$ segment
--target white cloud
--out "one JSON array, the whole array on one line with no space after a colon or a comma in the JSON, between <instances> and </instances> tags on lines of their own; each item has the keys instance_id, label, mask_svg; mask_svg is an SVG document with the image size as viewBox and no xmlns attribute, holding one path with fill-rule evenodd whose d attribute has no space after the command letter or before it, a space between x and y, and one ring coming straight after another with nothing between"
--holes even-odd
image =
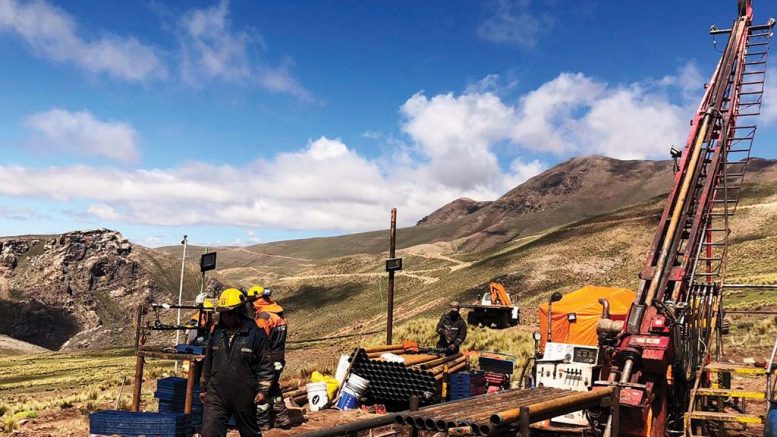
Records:
<instances>
[{"instance_id":1,"label":"white cloud","mask_svg":"<svg viewBox=\"0 0 777 437\"><path fill-rule=\"evenodd\" d=\"M33 168L8 165L0 166L0 195L88 202L88 213L101 220L114 220L153 225L225 225L254 230L260 228L355 231L385 227L385 214L392 206L400 209L400 223L407 226L447 202L462 196L480 200L493 199L548 167L542 159L549 154L558 158L595 153L624 158L664 158L669 144L680 144L687 132L687 119L694 110L668 97L682 94L682 80L673 79L614 85L577 73L563 73L511 103L490 92L434 95L414 94L400 108L402 130L407 136L407 143L385 136L368 134L393 146L386 155L368 159L339 139L322 137L311 141L301 149L236 166L194 162L172 168L125 170L110 167L80 166Z\"/></svg>"},{"instance_id":2,"label":"white cloud","mask_svg":"<svg viewBox=\"0 0 777 437\"><path fill-rule=\"evenodd\" d=\"M534 48L540 38L551 30L554 24L553 18L548 13L537 13L531 10L531 0L492 0L484 4L486 15L477 28L478 37L491 42L513 44L528 49Z\"/></svg>"},{"instance_id":3,"label":"white cloud","mask_svg":"<svg viewBox=\"0 0 777 437\"><path fill-rule=\"evenodd\" d=\"M229 0L222 0L211 8L190 10L180 21L179 41L181 46L182 70L183 81L192 86L199 86L206 82L217 79L239 84L259 86L273 93L286 93L307 100L311 99L310 93L292 76L289 70L292 63L291 59L285 59L275 68L256 61L265 45L260 35L252 31L234 29L229 18Z\"/></svg>"},{"instance_id":4,"label":"white cloud","mask_svg":"<svg viewBox=\"0 0 777 437\"><path fill-rule=\"evenodd\" d=\"M94 155L127 162L136 161L139 155L138 135L132 126L123 122L98 120L94 115L87 111L81 111L73 112L61 109L55 109L30 115L25 121L25 125L36 133L31 141L33 147L45 150L62 150L87 155Z\"/></svg>"},{"instance_id":5,"label":"white cloud","mask_svg":"<svg viewBox=\"0 0 777 437\"><path fill-rule=\"evenodd\" d=\"M514 89L519 84L517 78L513 77L513 73L509 72L507 75L493 74L489 74L477 81L468 84L465 89L464 94L473 94L492 93L497 95L501 95Z\"/></svg>"},{"instance_id":6,"label":"white cloud","mask_svg":"<svg viewBox=\"0 0 777 437\"><path fill-rule=\"evenodd\" d=\"M128 81L137 82L166 76L166 70L155 49L139 41L135 38L106 34L97 39L87 40L78 35L78 24L70 15L58 8L40 0L18 2L14 0L0 0L0 32L8 32L25 41L37 55L56 61L71 63L91 73L105 74L114 78Z\"/></svg>"},{"instance_id":7,"label":"white cloud","mask_svg":"<svg viewBox=\"0 0 777 437\"><path fill-rule=\"evenodd\" d=\"M765 124L772 124L777 122L777 68L769 68L766 75L766 80L763 97L763 104L761 109L760 120Z\"/></svg>"},{"instance_id":8,"label":"white cloud","mask_svg":"<svg viewBox=\"0 0 777 437\"><path fill-rule=\"evenodd\" d=\"M499 174L499 165L496 157L490 149L491 145L508 136L511 125L515 118L514 108L507 106L494 94L467 94L459 96L449 93L428 98L422 94L413 95L402 107L401 111L405 118L402 129L415 140L419 151L429 162L427 171L432 179L448 186L463 189L468 187L489 185L495 174Z\"/></svg>"},{"instance_id":9,"label":"white cloud","mask_svg":"<svg viewBox=\"0 0 777 437\"><path fill-rule=\"evenodd\" d=\"M92 204L87 209L87 213L104 220L117 221L121 219L121 216L116 210L109 206L104 204Z\"/></svg>"}]
</instances>

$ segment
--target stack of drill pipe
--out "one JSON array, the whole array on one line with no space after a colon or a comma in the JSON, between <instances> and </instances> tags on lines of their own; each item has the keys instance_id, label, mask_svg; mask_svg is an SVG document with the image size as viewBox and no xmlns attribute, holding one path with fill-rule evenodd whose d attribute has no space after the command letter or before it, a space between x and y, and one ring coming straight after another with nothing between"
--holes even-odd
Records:
<instances>
[{"instance_id":1,"label":"stack of drill pipe","mask_svg":"<svg viewBox=\"0 0 777 437\"><path fill-rule=\"evenodd\" d=\"M307 389L305 385L293 390L288 390L283 392L283 397L292 399L296 405L302 406L307 403Z\"/></svg>"},{"instance_id":2,"label":"stack of drill pipe","mask_svg":"<svg viewBox=\"0 0 777 437\"><path fill-rule=\"evenodd\" d=\"M571 394L569 391L552 388L540 388L536 389L510 390L492 394L478 396L458 401L427 407L417 411L408 411L397 414L396 423L413 426L417 429L444 432L454 429L458 432L463 428L469 428L471 433L477 435L489 435L503 431L509 427L510 423L498 424L492 422L491 417L500 412L507 410L520 409L520 407L538 404Z\"/></svg>"},{"instance_id":3,"label":"stack of drill pipe","mask_svg":"<svg viewBox=\"0 0 777 437\"><path fill-rule=\"evenodd\" d=\"M450 369L455 367L463 368L462 364L466 364L466 358L460 354L449 357L442 357L432 354L405 354L401 351L391 352L401 356L405 363L390 362L378 359L371 359L370 354L375 353L385 353L385 351L369 352L371 349L358 349L352 356L352 373L369 380L368 390L371 397L374 401L381 403L407 403L412 396L418 396L422 404L427 404L439 397L442 377L446 366Z\"/></svg>"},{"instance_id":4,"label":"stack of drill pipe","mask_svg":"<svg viewBox=\"0 0 777 437\"><path fill-rule=\"evenodd\" d=\"M367 354L370 359L374 358L378 358L382 355L386 353L391 353L396 354L403 353L404 349L403 345L399 344L400 345L391 345L370 347L366 348L363 348L360 350Z\"/></svg>"}]
</instances>

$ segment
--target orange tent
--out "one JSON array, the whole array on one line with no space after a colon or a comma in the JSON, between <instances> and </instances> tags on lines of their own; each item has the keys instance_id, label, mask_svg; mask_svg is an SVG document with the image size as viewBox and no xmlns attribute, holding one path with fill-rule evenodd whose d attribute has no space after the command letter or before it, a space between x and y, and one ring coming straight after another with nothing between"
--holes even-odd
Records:
<instances>
[{"instance_id":1,"label":"orange tent","mask_svg":"<svg viewBox=\"0 0 777 437\"><path fill-rule=\"evenodd\" d=\"M606 298L610 305L610 318L617 320L624 320L635 297L636 293L632 290L621 288L601 287L590 285L567 294L560 301L552 303L552 342L597 346L598 340L596 329L602 314L602 306L598 303L598 298ZM544 350L547 335L548 303L540 304L539 313L539 326L542 337L540 347Z\"/></svg>"}]
</instances>

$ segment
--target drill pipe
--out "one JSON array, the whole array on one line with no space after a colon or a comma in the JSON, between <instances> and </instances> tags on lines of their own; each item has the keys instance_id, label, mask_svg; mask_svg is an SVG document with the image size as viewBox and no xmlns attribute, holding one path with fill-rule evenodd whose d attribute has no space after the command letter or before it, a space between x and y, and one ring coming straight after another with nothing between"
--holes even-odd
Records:
<instances>
[{"instance_id":1,"label":"drill pipe","mask_svg":"<svg viewBox=\"0 0 777 437\"><path fill-rule=\"evenodd\" d=\"M500 408L520 406L524 406L557 398L559 393L546 393L543 395L535 396L531 396L527 398L519 398L513 397L502 402L497 405L490 405L487 409L476 412L473 414L459 414L453 417L441 418L434 422L437 429L461 426L468 426L472 427L474 433L488 435L497 427L488 421L493 411L498 411ZM484 426L489 427L490 431L484 432Z\"/></svg>"},{"instance_id":2,"label":"drill pipe","mask_svg":"<svg viewBox=\"0 0 777 437\"><path fill-rule=\"evenodd\" d=\"M419 414L423 415L427 413L431 414L442 409L451 409L460 408L464 403L468 404L474 401L482 401L486 395L482 395L472 398L462 399L441 404L426 406L416 411L407 411L403 413L398 413L395 422L401 424L413 425L413 418L411 417ZM488 396L492 398L499 394L492 394Z\"/></svg>"},{"instance_id":3,"label":"drill pipe","mask_svg":"<svg viewBox=\"0 0 777 437\"><path fill-rule=\"evenodd\" d=\"M425 354L419 355L403 355L404 362L403 363L404 367L409 367L420 364L428 362L435 360L439 358L437 355Z\"/></svg>"},{"instance_id":4,"label":"drill pipe","mask_svg":"<svg viewBox=\"0 0 777 437\"><path fill-rule=\"evenodd\" d=\"M283 393L285 397L295 398L307 394L307 388L304 387L297 390L295 390Z\"/></svg>"},{"instance_id":5,"label":"drill pipe","mask_svg":"<svg viewBox=\"0 0 777 437\"><path fill-rule=\"evenodd\" d=\"M451 368L449 368L447 374L452 374L464 369L464 368L469 366L469 363L465 362L463 362ZM435 379L441 382L447 372L441 372L435 376Z\"/></svg>"},{"instance_id":6,"label":"drill pipe","mask_svg":"<svg viewBox=\"0 0 777 437\"><path fill-rule=\"evenodd\" d=\"M470 429L472 434L478 434L489 435L498 427L489 422L489 417L494 409L492 405L485 405L486 410L478 412L474 414L468 414L465 412L458 412L454 414L458 417L453 417L447 420L431 418L415 418L411 421L413 425L422 425L418 428L433 431L444 432L451 428L463 427ZM503 402L500 406L511 406L514 404L509 401ZM552 394L545 397L553 398L557 394Z\"/></svg>"},{"instance_id":7,"label":"drill pipe","mask_svg":"<svg viewBox=\"0 0 777 437\"><path fill-rule=\"evenodd\" d=\"M573 407L580 405L585 405L612 395L613 387L584 392L580 392L541 402L529 405L529 414L532 415L546 414L555 410L560 410ZM501 411L491 416L490 421L496 425L502 426L519 421L520 408L512 408L512 409Z\"/></svg>"},{"instance_id":8,"label":"drill pipe","mask_svg":"<svg viewBox=\"0 0 777 437\"><path fill-rule=\"evenodd\" d=\"M449 368L453 367L468 360L466 356L462 356L454 360L432 368L427 370L435 376L444 371L446 366Z\"/></svg>"},{"instance_id":9,"label":"drill pipe","mask_svg":"<svg viewBox=\"0 0 777 437\"><path fill-rule=\"evenodd\" d=\"M458 409L427 416L431 419L436 419L445 423L452 422L456 423L473 422L480 420L488 421L494 411L501 411L499 409L516 405L522 406L556 398L559 397L559 393L554 390L553 392L530 393L513 393L500 399L487 402L482 402L471 407L467 406L465 410Z\"/></svg>"},{"instance_id":10,"label":"drill pipe","mask_svg":"<svg viewBox=\"0 0 777 437\"><path fill-rule=\"evenodd\" d=\"M370 347L363 348L359 349L359 352L363 352L368 354L370 353L383 352L395 350L404 350L404 349L402 344L396 344L392 345L389 345Z\"/></svg>"},{"instance_id":11,"label":"drill pipe","mask_svg":"<svg viewBox=\"0 0 777 437\"><path fill-rule=\"evenodd\" d=\"M463 356L464 355L460 353L458 353L453 355L440 358L418 365L417 367L422 370L430 369L446 363L450 361L453 361Z\"/></svg>"},{"instance_id":12,"label":"drill pipe","mask_svg":"<svg viewBox=\"0 0 777 437\"><path fill-rule=\"evenodd\" d=\"M473 435L472 428L468 426L464 426L462 427L455 427L447 429L447 432L449 436L454 436L456 437L465 436Z\"/></svg>"},{"instance_id":13,"label":"drill pipe","mask_svg":"<svg viewBox=\"0 0 777 437\"><path fill-rule=\"evenodd\" d=\"M547 388L540 388L536 389L511 390L488 394L484 394L456 401L449 402L424 408L414 412L398 413L402 416L423 417L427 418L430 417L436 418L441 417L459 417L463 416L465 411L471 411L487 409L493 411L498 408L515 403L517 399L525 399L530 402L534 402L537 399L542 399L556 397L570 392L568 391L559 389Z\"/></svg>"}]
</instances>

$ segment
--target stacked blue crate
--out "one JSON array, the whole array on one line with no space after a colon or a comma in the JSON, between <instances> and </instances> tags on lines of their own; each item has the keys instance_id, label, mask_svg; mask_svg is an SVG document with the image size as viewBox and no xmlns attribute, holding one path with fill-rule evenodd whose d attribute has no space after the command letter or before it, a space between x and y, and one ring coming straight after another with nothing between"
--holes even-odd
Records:
<instances>
[{"instance_id":1,"label":"stacked blue crate","mask_svg":"<svg viewBox=\"0 0 777 437\"><path fill-rule=\"evenodd\" d=\"M189 416L183 414L121 411L108 410L90 414L90 435L132 437L142 436L151 437L191 437L191 424Z\"/></svg>"},{"instance_id":2,"label":"stacked blue crate","mask_svg":"<svg viewBox=\"0 0 777 437\"><path fill-rule=\"evenodd\" d=\"M186 393L186 379L175 377L169 377L158 380L157 385L157 391L153 394L159 401L159 413L184 413ZM195 432L199 431L201 427L203 410L203 406L199 398L199 385L195 385L193 393L191 417L191 424Z\"/></svg>"},{"instance_id":3,"label":"stacked blue crate","mask_svg":"<svg viewBox=\"0 0 777 437\"><path fill-rule=\"evenodd\" d=\"M449 397L451 401L466 398L477 395L483 394L486 392L487 386L485 376L485 372L481 371L470 371L466 372L459 372L450 376L449 385Z\"/></svg>"}]
</instances>

